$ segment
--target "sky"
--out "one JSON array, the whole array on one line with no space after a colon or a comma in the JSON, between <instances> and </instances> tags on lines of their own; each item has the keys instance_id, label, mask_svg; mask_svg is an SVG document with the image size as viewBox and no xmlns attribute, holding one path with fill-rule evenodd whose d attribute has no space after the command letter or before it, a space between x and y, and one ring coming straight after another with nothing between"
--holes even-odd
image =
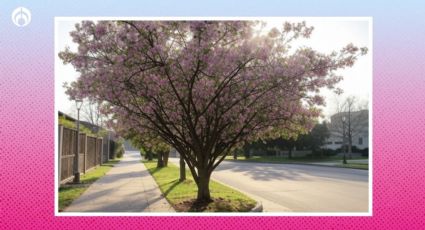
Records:
<instances>
[{"instance_id":1,"label":"sky","mask_svg":"<svg viewBox=\"0 0 425 230\"><path fill-rule=\"evenodd\" d=\"M330 90L325 89L321 90L321 94L325 97L326 106L322 107L323 114L325 119L329 117L336 112L335 106L337 102L348 96L353 96L357 98L359 102L366 103L371 101L372 79L372 27L371 22L366 18L256 18L267 23L265 30L275 27L279 29L284 22L297 22L306 21L307 25L314 27L313 33L309 39L300 39L292 43L293 48L301 46L307 46L324 53L330 53L333 51L338 51L346 45L352 43L359 47L366 47L370 50L367 55L359 57L353 67L337 71L345 78L336 86L342 89L344 93L338 96ZM77 50L77 45L73 42L68 33L74 29L74 25L83 19L73 18L71 19L57 19L55 31L55 103L57 110L75 116L75 102L68 100L68 96L64 92L63 83L75 81L78 76L78 74L70 64L64 65L58 57L57 53L63 50L67 46L73 50Z\"/></svg>"}]
</instances>

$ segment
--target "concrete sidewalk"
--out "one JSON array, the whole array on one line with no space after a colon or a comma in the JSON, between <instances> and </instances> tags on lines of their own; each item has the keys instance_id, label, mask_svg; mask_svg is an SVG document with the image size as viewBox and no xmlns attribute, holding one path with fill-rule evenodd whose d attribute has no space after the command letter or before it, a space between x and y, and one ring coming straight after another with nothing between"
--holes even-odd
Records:
<instances>
[{"instance_id":1,"label":"concrete sidewalk","mask_svg":"<svg viewBox=\"0 0 425 230\"><path fill-rule=\"evenodd\" d=\"M67 208L63 211L68 212L174 212L174 210L163 196L158 186L150 174L145 167L140 161L141 160L140 153L136 152L126 152L122 160L113 167L106 175L95 182L77 199Z\"/></svg>"}]
</instances>

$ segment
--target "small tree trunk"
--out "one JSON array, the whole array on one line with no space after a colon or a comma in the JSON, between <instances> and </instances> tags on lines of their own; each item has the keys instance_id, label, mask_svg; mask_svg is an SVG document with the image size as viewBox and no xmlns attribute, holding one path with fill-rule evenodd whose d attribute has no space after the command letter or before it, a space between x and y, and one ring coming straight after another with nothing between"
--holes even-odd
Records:
<instances>
[{"instance_id":1,"label":"small tree trunk","mask_svg":"<svg viewBox=\"0 0 425 230\"><path fill-rule=\"evenodd\" d=\"M343 159L343 164L347 164L346 158L346 154L344 152Z\"/></svg>"},{"instance_id":2,"label":"small tree trunk","mask_svg":"<svg viewBox=\"0 0 425 230\"><path fill-rule=\"evenodd\" d=\"M163 154L160 150L157 154L158 156L157 168L159 168L164 167Z\"/></svg>"},{"instance_id":3,"label":"small tree trunk","mask_svg":"<svg viewBox=\"0 0 425 230\"><path fill-rule=\"evenodd\" d=\"M352 159L352 141L350 138L348 145L348 158L351 159Z\"/></svg>"},{"instance_id":4,"label":"small tree trunk","mask_svg":"<svg viewBox=\"0 0 425 230\"><path fill-rule=\"evenodd\" d=\"M291 159L292 159L292 148L293 147L289 148L288 154L288 158Z\"/></svg>"},{"instance_id":5,"label":"small tree trunk","mask_svg":"<svg viewBox=\"0 0 425 230\"><path fill-rule=\"evenodd\" d=\"M163 158L164 166L167 167L168 166L169 152L167 151L163 153Z\"/></svg>"},{"instance_id":6,"label":"small tree trunk","mask_svg":"<svg viewBox=\"0 0 425 230\"><path fill-rule=\"evenodd\" d=\"M237 151L233 152L233 159L236 160L237 160L237 152L235 152Z\"/></svg>"},{"instance_id":7,"label":"small tree trunk","mask_svg":"<svg viewBox=\"0 0 425 230\"><path fill-rule=\"evenodd\" d=\"M198 178L197 185L198 189L197 198L197 202L208 202L212 201L211 199L210 192L209 188L210 176L206 171L205 169L204 169L199 170L198 168Z\"/></svg>"},{"instance_id":8,"label":"small tree trunk","mask_svg":"<svg viewBox=\"0 0 425 230\"><path fill-rule=\"evenodd\" d=\"M180 177L179 181L181 182L185 180L186 180L186 174L185 163L183 158L180 154Z\"/></svg>"}]
</instances>

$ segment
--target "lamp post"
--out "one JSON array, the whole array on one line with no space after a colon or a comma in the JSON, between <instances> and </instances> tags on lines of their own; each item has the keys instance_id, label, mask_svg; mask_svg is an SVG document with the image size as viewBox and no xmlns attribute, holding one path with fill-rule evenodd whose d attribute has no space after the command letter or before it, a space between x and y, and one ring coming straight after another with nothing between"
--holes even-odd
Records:
<instances>
[{"instance_id":1,"label":"lamp post","mask_svg":"<svg viewBox=\"0 0 425 230\"><path fill-rule=\"evenodd\" d=\"M81 99L76 99L78 100L75 100L77 111L77 124L76 122L77 133L76 148L74 162L74 178L73 182L76 183L80 183L79 160L79 152L80 142L79 138L80 130L79 125L80 127L80 122L79 118L80 114L80 110L82 106L83 102Z\"/></svg>"},{"instance_id":2,"label":"lamp post","mask_svg":"<svg viewBox=\"0 0 425 230\"><path fill-rule=\"evenodd\" d=\"M342 118L343 137L342 145L343 151L343 164L347 164L346 157L346 137L345 124L346 118L344 115Z\"/></svg>"}]
</instances>

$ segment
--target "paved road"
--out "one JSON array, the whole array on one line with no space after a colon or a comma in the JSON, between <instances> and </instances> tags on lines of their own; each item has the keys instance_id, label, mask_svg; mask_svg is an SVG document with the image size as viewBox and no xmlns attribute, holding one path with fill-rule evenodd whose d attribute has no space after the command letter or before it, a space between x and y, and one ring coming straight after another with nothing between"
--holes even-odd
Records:
<instances>
[{"instance_id":1,"label":"paved road","mask_svg":"<svg viewBox=\"0 0 425 230\"><path fill-rule=\"evenodd\" d=\"M122 160L113 167L106 175L95 182L77 199L68 207L64 210L67 212L174 212L174 210L162 195L158 186L143 164L140 162L141 158L139 152L126 152Z\"/></svg>"},{"instance_id":2,"label":"paved road","mask_svg":"<svg viewBox=\"0 0 425 230\"><path fill-rule=\"evenodd\" d=\"M318 166L287 164L247 163L224 161L213 173L213 179L233 187L245 193L262 202L266 212L280 212L284 211L297 212L368 212L368 171L342 168ZM178 158L171 161L177 163Z\"/></svg>"}]
</instances>

